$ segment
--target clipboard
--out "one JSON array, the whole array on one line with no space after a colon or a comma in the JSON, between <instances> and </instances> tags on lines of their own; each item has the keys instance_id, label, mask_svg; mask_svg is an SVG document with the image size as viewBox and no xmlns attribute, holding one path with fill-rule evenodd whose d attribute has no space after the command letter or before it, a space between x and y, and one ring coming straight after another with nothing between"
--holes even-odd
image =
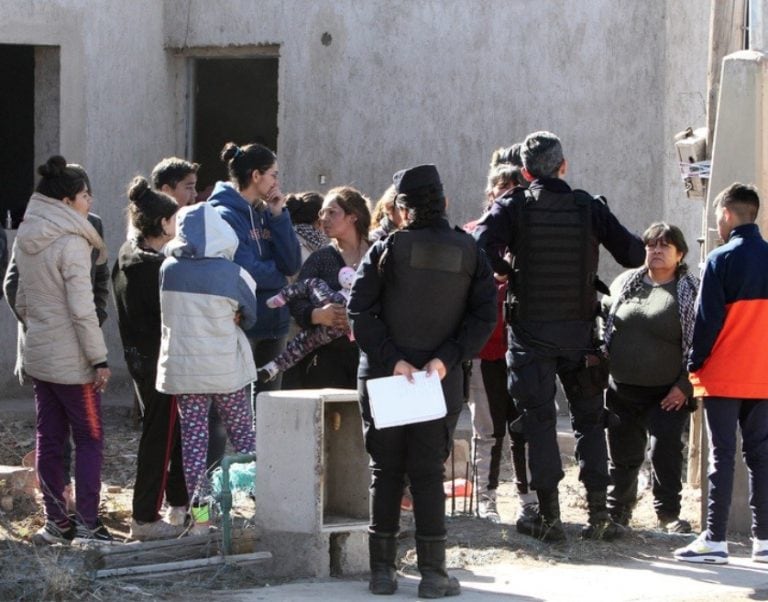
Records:
<instances>
[{"instance_id":1,"label":"clipboard","mask_svg":"<svg viewBox=\"0 0 768 602\"><path fill-rule=\"evenodd\" d=\"M378 429L424 422L444 417L447 413L445 400L439 376L435 371L428 377L426 371L413 372L414 383L409 383L405 376L400 375L371 379L366 383L374 426Z\"/></svg>"}]
</instances>

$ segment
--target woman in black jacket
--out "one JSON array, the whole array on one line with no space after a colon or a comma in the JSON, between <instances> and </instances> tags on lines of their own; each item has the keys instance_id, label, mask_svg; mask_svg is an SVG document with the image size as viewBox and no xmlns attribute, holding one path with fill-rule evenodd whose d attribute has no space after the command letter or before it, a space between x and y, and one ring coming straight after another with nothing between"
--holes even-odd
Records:
<instances>
[{"instance_id":1,"label":"woman in black jacket","mask_svg":"<svg viewBox=\"0 0 768 602\"><path fill-rule=\"evenodd\" d=\"M477 355L494 329L496 318L496 289L489 265L469 235L451 228L445 216L446 200L435 165L422 165L396 173L393 178L398 209L403 217L404 227L374 244L360 265L347 308L353 332L361 351L358 386L366 447L371 457L371 522L369 527L370 589L373 594L393 594L397 587L395 567L401 498L406 474L410 481L416 530L417 563L422 576L418 592L420 599L459 595L460 583L446 572L445 496L443 488L444 466L463 401L463 362ZM397 426L377 428L371 408L368 380L400 374L413 382L413 373L422 370L439 375L446 406L445 417Z\"/></svg>"},{"instance_id":2,"label":"woman in black jacket","mask_svg":"<svg viewBox=\"0 0 768 602\"><path fill-rule=\"evenodd\" d=\"M175 397L156 391L155 382L161 334L159 290L159 269L165 256L160 250L174 235L177 204L170 196L151 190L146 179L139 176L134 179L128 191L130 228L128 240L122 245L112 272L112 277L119 328L129 372L133 380L142 411L142 433L137 456L137 471L134 489L131 529L131 539L144 540L171 538L180 535L183 530L188 498L183 473ZM160 515L164 494L169 507L168 522L161 520Z\"/></svg>"}]
</instances>

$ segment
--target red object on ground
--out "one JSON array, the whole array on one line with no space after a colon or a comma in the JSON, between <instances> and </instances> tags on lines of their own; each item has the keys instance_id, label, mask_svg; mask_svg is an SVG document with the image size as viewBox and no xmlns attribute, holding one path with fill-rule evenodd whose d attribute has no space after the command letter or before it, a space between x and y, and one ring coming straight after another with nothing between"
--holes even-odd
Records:
<instances>
[{"instance_id":1,"label":"red object on ground","mask_svg":"<svg viewBox=\"0 0 768 602\"><path fill-rule=\"evenodd\" d=\"M463 478L455 478L453 487L450 480L444 482L444 492L447 497L471 497L472 493L472 483Z\"/></svg>"}]
</instances>

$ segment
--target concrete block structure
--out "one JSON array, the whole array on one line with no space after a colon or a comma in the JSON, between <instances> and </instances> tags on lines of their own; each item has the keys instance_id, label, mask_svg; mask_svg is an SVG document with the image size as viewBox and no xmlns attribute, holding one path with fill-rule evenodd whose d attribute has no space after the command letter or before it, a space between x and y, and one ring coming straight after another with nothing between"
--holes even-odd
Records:
<instances>
[{"instance_id":1,"label":"concrete block structure","mask_svg":"<svg viewBox=\"0 0 768 602\"><path fill-rule=\"evenodd\" d=\"M294 573L317 577L359 573L367 570L367 529L369 513L369 481L368 455L364 447L357 393L348 390L324 389L268 392L259 393L256 404L256 429L257 451L255 521L263 528L276 560L296 565Z\"/></svg>"}]
</instances>

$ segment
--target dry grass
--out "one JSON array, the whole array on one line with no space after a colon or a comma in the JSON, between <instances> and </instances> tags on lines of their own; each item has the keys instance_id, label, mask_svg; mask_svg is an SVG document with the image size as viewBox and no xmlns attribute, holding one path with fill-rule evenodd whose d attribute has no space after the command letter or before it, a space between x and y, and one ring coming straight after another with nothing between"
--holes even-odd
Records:
<instances>
[{"instance_id":1,"label":"dry grass","mask_svg":"<svg viewBox=\"0 0 768 602\"><path fill-rule=\"evenodd\" d=\"M139 579L116 578L96 580L83 568L84 551L75 547L54 546L38 548L29 543L31 536L44 522L40 501L17 495L12 512L0 513L0 600L132 600L159 599L210 600L210 590L235 590L254 586L264 581L246 567L220 567L194 573ZM624 539L614 542L582 541L578 535L587 515L582 484L578 483L575 466L568 466L560 488L562 512L569 540L558 544L546 544L518 534L514 526L517 504L509 474L509 461L504 461L498 502L503 524L494 524L463 514L448 519L449 544L448 563L453 568L500 563L536 563L615 564L629 558L669 556L674 548L689 540L690 536L663 534L656 529L650 491L644 489L631 524L633 531ZM107 408L105 412L106 441L101 514L113 534L124 537L128 535L136 451L139 434L132 426L130 413L124 408ZM32 419L0 422L0 462L18 464L33 440L34 424ZM695 533L699 528L699 491L685 488L682 517L692 522ZM401 540L401 567L407 572L416 571L414 542L407 530ZM107 485L119 487L119 491L107 492ZM459 501L456 509L463 510L463 503Z\"/></svg>"}]
</instances>

